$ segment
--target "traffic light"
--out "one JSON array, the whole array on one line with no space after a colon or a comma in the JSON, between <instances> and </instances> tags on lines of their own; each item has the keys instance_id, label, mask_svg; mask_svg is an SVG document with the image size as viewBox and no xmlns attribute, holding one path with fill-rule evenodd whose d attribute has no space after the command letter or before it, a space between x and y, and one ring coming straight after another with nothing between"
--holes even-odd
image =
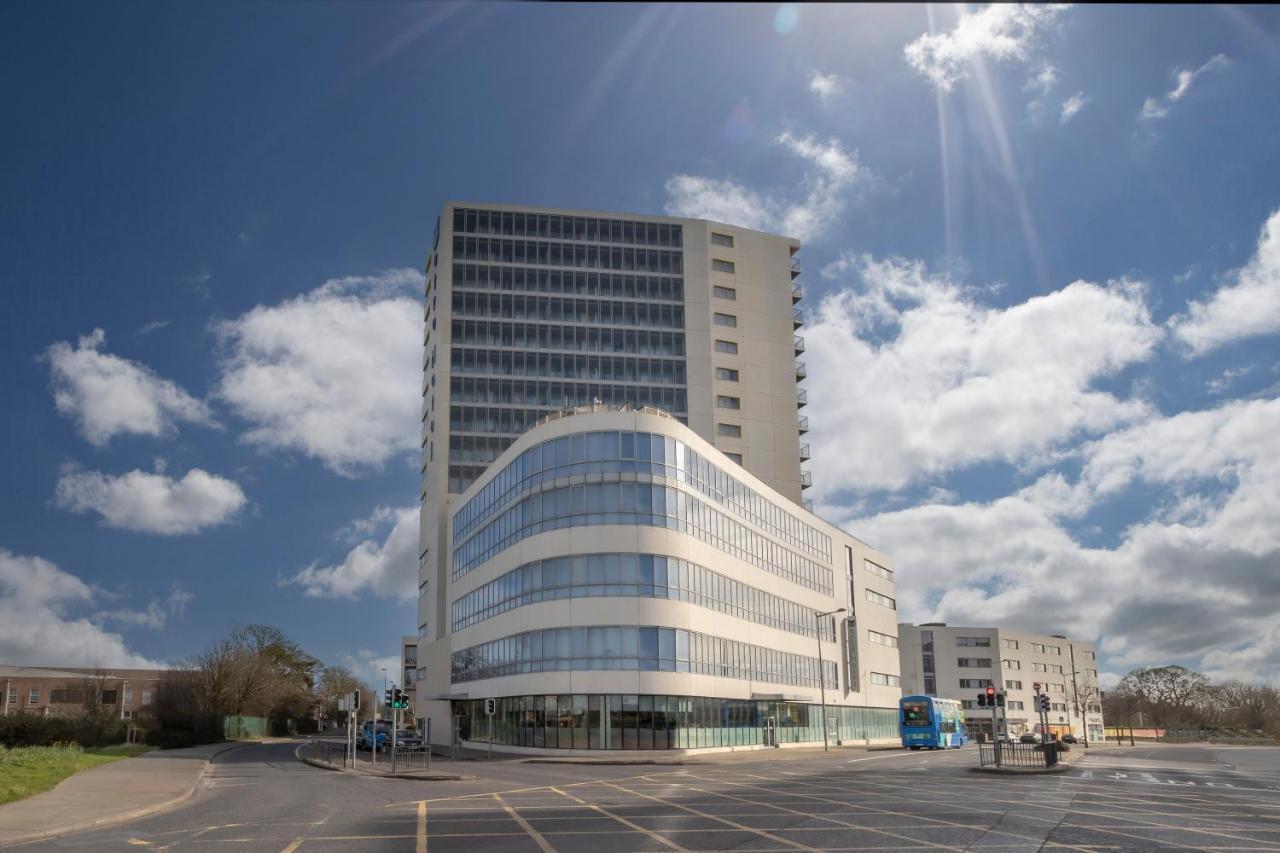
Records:
<instances>
[{"instance_id":1,"label":"traffic light","mask_svg":"<svg viewBox=\"0 0 1280 853\"><path fill-rule=\"evenodd\" d=\"M496 700L492 698L486 698L484 701L484 708L486 716L493 716L496 711Z\"/></svg>"},{"instance_id":2,"label":"traffic light","mask_svg":"<svg viewBox=\"0 0 1280 853\"><path fill-rule=\"evenodd\" d=\"M985 690L986 706L992 708L996 707L996 689L992 686L988 686Z\"/></svg>"},{"instance_id":3,"label":"traffic light","mask_svg":"<svg viewBox=\"0 0 1280 853\"><path fill-rule=\"evenodd\" d=\"M1048 712L1050 709L1050 697L1046 694L1041 694L1036 697L1036 710L1042 712Z\"/></svg>"},{"instance_id":4,"label":"traffic light","mask_svg":"<svg viewBox=\"0 0 1280 853\"><path fill-rule=\"evenodd\" d=\"M384 692L384 707L393 707L393 691L390 689L386 689Z\"/></svg>"},{"instance_id":5,"label":"traffic light","mask_svg":"<svg viewBox=\"0 0 1280 853\"><path fill-rule=\"evenodd\" d=\"M360 710L361 690L356 690L351 693L349 697L349 710L356 711Z\"/></svg>"},{"instance_id":6,"label":"traffic light","mask_svg":"<svg viewBox=\"0 0 1280 853\"><path fill-rule=\"evenodd\" d=\"M402 689L397 687L392 689L392 696L391 707L398 710L407 709L408 705L407 697L403 693Z\"/></svg>"},{"instance_id":7,"label":"traffic light","mask_svg":"<svg viewBox=\"0 0 1280 853\"><path fill-rule=\"evenodd\" d=\"M985 692L978 694L978 699L977 701L978 707L983 708L987 707L987 698Z\"/></svg>"},{"instance_id":8,"label":"traffic light","mask_svg":"<svg viewBox=\"0 0 1280 853\"><path fill-rule=\"evenodd\" d=\"M1006 692L1002 690L996 694L996 702L998 706L1002 708L1006 706Z\"/></svg>"}]
</instances>

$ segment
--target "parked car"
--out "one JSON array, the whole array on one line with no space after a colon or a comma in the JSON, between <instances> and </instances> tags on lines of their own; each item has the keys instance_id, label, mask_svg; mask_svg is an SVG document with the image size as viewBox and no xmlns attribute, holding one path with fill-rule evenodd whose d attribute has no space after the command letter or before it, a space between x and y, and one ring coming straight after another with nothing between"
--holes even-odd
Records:
<instances>
[{"instance_id":1,"label":"parked car","mask_svg":"<svg viewBox=\"0 0 1280 853\"><path fill-rule=\"evenodd\" d=\"M396 734L396 746L400 749L412 750L421 749L423 746L423 741L419 733L411 729L399 729Z\"/></svg>"},{"instance_id":2,"label":"parked car","mask_svg":"<svg viewBox=\"0 0 1280 853\"><path fill-rule=\"evenodd\" d=\"M1062 737L1062 742L1069 744L1076 744L1079 742L1077 738L1074 734L1067 734Z\"/></svg>"},{"instance_id":3,"label":"parked car","mask_svg":"<svg viewBox=\"0 0 1280 853\"><path fill-rule=\"evenodd\" d=\"M375 742L374 725L373 721L366 721L362 726L359 732L357 745L360 750L372 750ZM377 722L376 744L379 751L389 748L392 728L389 721L381 720Z\"/></svg>"},{"instance_id":4,"label":"parked car","mask_svg":"<svg viewBox=\"0 0 1280 853\"><path fill-rule=\"evenodd\" d=\"M1036 744L1041 742L1041 735L1037 733L1024 733L1019 739L1021 743L1028 744Z\"/></svg>"}]
</instances>

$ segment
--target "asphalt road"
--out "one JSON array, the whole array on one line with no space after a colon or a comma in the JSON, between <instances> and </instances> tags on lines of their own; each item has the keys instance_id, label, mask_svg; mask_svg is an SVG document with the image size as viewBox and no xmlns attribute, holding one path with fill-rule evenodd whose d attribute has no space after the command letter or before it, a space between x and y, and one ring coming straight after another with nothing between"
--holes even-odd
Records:
<instances>
[{"instance_id":1,"label":"asphalt road","mask_svg":"<svg viewBox=\"0 0 1280 853\"><path fill-rule=\"evenodd\" d=\"M622 851L880 849L912 848L1034 850L1050 847L1079 850L1220 849L1280 850L1280 749L1173 746L1093 749L1065 774L1026 776L974 773L974 749L946 753L840 750L825 756L755 753L726 762L684 766L622 766L468 762L465 770L476 778L458 782L426 782L354 776L312 768L294 759L295 744L268 744L236 749L219 757L188 806L128 825L14 848L21 850L346 852L375 851L545 853L618 853Z\"/></svg>"}]
</instances>

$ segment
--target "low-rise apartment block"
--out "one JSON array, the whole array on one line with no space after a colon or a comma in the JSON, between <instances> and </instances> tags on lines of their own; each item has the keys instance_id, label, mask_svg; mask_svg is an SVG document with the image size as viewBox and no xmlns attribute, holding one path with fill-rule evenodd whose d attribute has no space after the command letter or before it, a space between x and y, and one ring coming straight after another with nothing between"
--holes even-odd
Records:
<instances>
[{"instance_id":1,"label":"low-rise apartment block","mask_svg":"<svg viewBox=\"0 0 1280 853\"><path fill-rule=\"evenodd\" d=\"M978 706L978 695L989 685L1006 691L1009 734L1015 737L1028 732L1041 732L1039 717L1034 708L1035 685L1050 696L1049 732L1102 742L1103 726L1095 647L1060 635L1042 635L1002 628L955 627L940 623L898 625L902 688L904 695L930 695L960 700L966 711L966 722L972 732L992 732L992 712Z\"/></svg>"},{"instance_id":2,"label":"low-rise apartment block","mask_svg":"<svg viewBox=\"0 0 1280 853\"><path fill-rule=\"evenodd\" d=\"M149 714L154 701L157 684L164 674L163 670L27 667L0 664L0 715L7 716L22 713L44 715L70 715L83 712L87 702L92 700L112 708L115 715L125 720Z\"/></svg>"}]
</instances>

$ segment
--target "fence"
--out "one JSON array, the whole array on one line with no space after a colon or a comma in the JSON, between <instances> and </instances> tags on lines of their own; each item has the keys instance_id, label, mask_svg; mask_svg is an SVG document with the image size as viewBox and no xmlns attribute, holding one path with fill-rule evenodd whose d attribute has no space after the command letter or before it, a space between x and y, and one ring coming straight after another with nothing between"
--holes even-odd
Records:
<instances>
[{"instance_id":1,"label":"fence","mask_svg":"<svg viewBox=\"0 0 1280 853\"><path fill-rule=\"evenodd\" d=\"M301 754L307 758L324 763L327 765L345 767L348 760L347 744L320 740L311 740L302 746Z\"/></svg>"},{"instance_id":2,"label":"fence","mask_svg":"<svg viewBox=\"0 0 1280 853\"><path fill-rule=\"evenodd\" d=\"M981 766L1049 768L1058 764L1058 750L1056 744L985 743L979 745L980 761Z\"/></svg>"},{"instance_id":3,"label":"fence","mask_svg":"<svg viewBox=\"0 0 1280 853\"><path fill-rule=\"evenodd\" d=\"M226 716L224 720L224 738L228 740L257 739L267 737L269 732L269 720L264 717L236 716Z\"/></svg>"},{"instance_id":4,"label":"fence","mask_svg":"<svg viewBox=\"0 0 1280 853\"><path fill-rule=\"evenodd\" d=\"M431 752L428 747L406 749L398 748L391 752L390 758L391 762L391 771L393 775L404 772L430 771L431 767Z\"/></svg>"}]
</instances>

